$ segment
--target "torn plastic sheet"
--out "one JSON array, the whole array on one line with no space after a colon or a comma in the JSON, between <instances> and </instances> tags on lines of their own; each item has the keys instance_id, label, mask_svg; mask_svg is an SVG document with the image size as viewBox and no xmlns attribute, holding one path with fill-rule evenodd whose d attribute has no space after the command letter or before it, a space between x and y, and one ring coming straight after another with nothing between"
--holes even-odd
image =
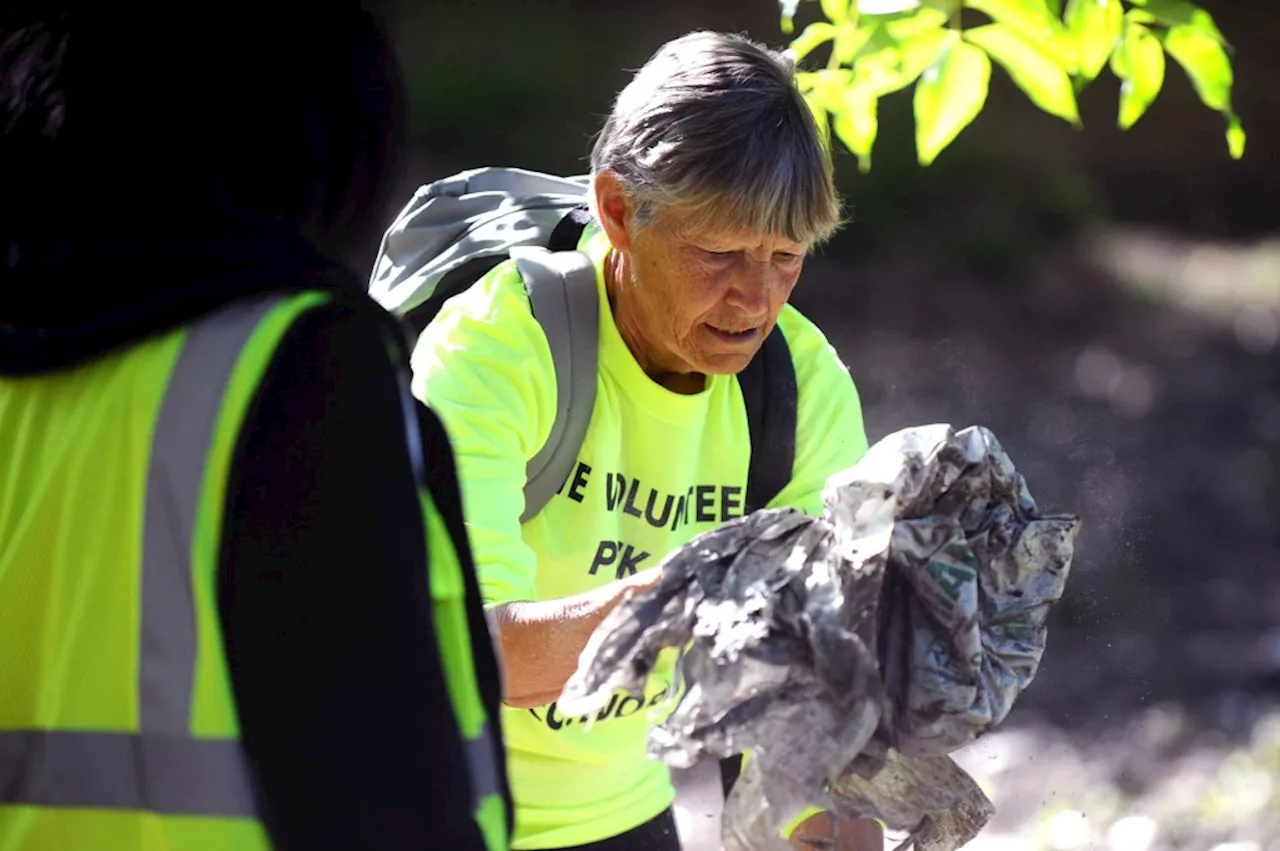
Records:
<instances>
[{"instance_id":1,"label":"torn plastic sheet","mask_svg":"<svg viewBox=\"0 0 1280 851\"><path fill-rule=\"evenodd\" d=\"M596 630L558 702L565 711L582 715L600 708L616 689L638 695L658 653L669 646L683 648L680 670L689 688L667 721L650 732L649 753L673 766L688 767L701 758L751 754L726 805L722 833L725 851L786 849L779 831L806 807L817 806L842 817L875 817L922 851L955 851L975 836L992 816L992 806L970 777L946 756L999 724L1034 677L1045 647L1047 612L1064 590L1080 522L1075 516L1041 516L1020 474L987 428L934 425L904 429L879 441L857 465L830 478L824 491L824 517L815 519L791 508L759 511L703 534L664 559L660 583L622 603Z\"/></svg>"}]
</instances>

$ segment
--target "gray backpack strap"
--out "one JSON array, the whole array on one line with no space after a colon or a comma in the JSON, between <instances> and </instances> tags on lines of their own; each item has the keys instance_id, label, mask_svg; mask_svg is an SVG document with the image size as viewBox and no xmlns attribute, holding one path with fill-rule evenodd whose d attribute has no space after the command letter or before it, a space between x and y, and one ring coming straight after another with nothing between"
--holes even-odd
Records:
<instances>
[{"instance_id":1,"label":"gray backpack strap","mask_svg":"<svg viewBox=\"0 0 1280 851\"><path fill-rule=\"evenodd\" d=\"M511 251L528 292L533 313L544 331L551 351L556 381L556 416L545 444L528 463L525 490L525 509L521 519L522 524L535 516L562 486L572 471L585 436L594 406L597 382L598 358L599 305L595 268L588 256L576 251L553 252L533 247L513 247Z\"/></svg>"}]
</instances>

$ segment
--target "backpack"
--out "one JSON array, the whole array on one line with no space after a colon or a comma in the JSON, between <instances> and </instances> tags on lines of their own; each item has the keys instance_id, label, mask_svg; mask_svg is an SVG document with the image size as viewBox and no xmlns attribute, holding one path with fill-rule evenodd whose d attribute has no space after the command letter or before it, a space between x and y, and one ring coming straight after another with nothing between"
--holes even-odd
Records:
<instances>
[{"instance_id":1,"label":"backpack","mask_svg":"<svg viewBox=\"0 0 1280 851\"><path fill-rule=\"evenodd\" d=\"M559 177L517 168L488 167L464 171L420 187L386 230L371 277L369 295L408 324L416 338L448 299L464 291L501 262L514 258L525 285L532 312L546 334L557 381L557 411L547 442L527 464L523 524L533 517L563 487L575 464L594 408L598 363L598 295L594 265L575 247L591 218L586 202L588 176ZM749 365L737 377L743 394L752 449L744 503L746 513L763 508L791 479L796 443L797 390L794 366L783 334L776 326Z\"/></svg>"}]
</instances>

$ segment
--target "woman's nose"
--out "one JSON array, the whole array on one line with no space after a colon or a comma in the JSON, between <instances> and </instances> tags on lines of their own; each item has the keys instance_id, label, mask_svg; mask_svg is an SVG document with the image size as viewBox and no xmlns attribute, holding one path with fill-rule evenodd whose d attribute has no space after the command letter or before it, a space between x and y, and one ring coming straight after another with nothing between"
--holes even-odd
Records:
<instances>
[{"instance_id":1,"label":"woman's nose","mask_svg":"<svg viewBox=\"0 0 1280 851\"><path fill-rule=\"evenodd\" d=\"M739 309L753 317L757 317L767 312L770 302L769 293L771 286L771 273L770 264L756 262L748 260L744 265L743 273L737 277L729 291L727 300L731 306Z\"/></svg>"}]
</instances>

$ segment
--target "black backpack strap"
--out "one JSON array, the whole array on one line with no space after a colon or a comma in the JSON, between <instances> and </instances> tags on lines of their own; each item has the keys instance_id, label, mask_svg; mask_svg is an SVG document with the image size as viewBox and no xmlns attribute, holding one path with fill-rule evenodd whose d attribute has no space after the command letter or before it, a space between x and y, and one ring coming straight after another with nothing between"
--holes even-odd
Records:
<instances>
[{"instance_id":1,"label":"black backpack strap","mask_svg":"<svg viewBox=\"0 0 1280 851\"><path fill-rule=\"evenodd\" d=\"M547 249L552 252L576 250L583 232L592 219L589 209L586 203L573 208L557 223L548 240Z\"/></svg>"},{"instance_id":2,"label":"black backpack strap","mask_svg":"<svg viewBox=\"0 0 1280 851\"><path fill-rule=\"evenodd\" d=\"M426 300L406 313L404 319L415 342L442 307L445 301L462 292L506 259L505 255L484 255L469 260L444 275L437 284L435 292Z\"/></svg>"},{"instance_id":3,"label":"black backpack strap","mask_svg":"<svg viewBox=\"0 0 1280 851\"><path fill-rule=\"evenodd\" d=\"M751 449L744 510L748 513L764 508L786 485L792 477L795 456L798 394L795 370L786 340L780 328L775 326L759 351L738 377L743 396L749 429Z\"/></svg>"}]
</instances>

